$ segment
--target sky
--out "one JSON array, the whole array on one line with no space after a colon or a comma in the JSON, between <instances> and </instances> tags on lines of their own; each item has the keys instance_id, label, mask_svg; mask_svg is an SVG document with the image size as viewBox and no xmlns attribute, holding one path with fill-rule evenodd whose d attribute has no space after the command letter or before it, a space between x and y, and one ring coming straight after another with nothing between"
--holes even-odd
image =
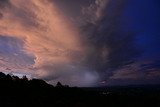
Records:
<instances>
[{"instance_id":1,"label":"sky","mask_svg":"<svg viewBox=\"0 0 160 107\"><path fill-rule=\"evenodd\" d=\"M152 84L159 84L160 82L160 26L160 4L159 0L0 0L0 72L11 73L18 75L26 75L32 78L39 78L44 80L51 84L55 84L58 81L71 86L89 87L94 86L127 85Z\"/></svg>"}]
</instances>

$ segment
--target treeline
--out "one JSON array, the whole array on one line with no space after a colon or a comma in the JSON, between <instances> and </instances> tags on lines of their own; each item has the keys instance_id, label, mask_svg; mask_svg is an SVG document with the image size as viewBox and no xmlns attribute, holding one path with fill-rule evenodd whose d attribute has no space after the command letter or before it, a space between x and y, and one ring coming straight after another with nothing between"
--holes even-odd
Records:
<instances>
[{"instance_id":1,"label":"treeline","mask_svg":"<svg viewBox=\"0 0 160 107\"><path fill-rule=\"evenodd\" d=\"M25 76L24 76L21 78L18 77L18 76L7 74L3 74L5 73L0 72L0 87L4 88L5 87L13 87L11 88L16 87L37 87L35 88L41 87L45 88L49 87L47 88L56 87L70 87L67 85L63 85L59 82L57 82L56 86L51 85L47 83L43 80L39 79L29 79Z\"/></svg>"},{"instance_id":2,"label":"treeline","mask_svg":"<svg viewBox=\"0 0 160 107\"><path fill-rule=\"evenodd\" d=\"M154 86L140 87L123 87L93 88L80 88L65 86L58 82L56 86L51 85L40 79L28 79L25 75L21 78L18 77L13 75L5 74L1 72L0 73L0 107L19 107L17 106L26 107L147 107L145 106L154 107L160 107L160 87L158 86L152 87Z\"/></svg>"},{"instance_id":3,"label":"treeline","mask_svg":"<svg viewBox=\"0 0 160 107\"><path fill-rule=\"evenodd\" d=\"M85 91L82 89L74 87L70 87L66 85L62 85L59 81L56 86L51 85L47 83L43 80L39 79L29 79L25 76L24 75L21 79L17 76L6 74L0 72L0 107L19 107L17 106L26 107L90 107L94 102L94 106L95 104L99 104L97 102L96 94L95 94L91 92Z\"/></svg>"}]
</instances>

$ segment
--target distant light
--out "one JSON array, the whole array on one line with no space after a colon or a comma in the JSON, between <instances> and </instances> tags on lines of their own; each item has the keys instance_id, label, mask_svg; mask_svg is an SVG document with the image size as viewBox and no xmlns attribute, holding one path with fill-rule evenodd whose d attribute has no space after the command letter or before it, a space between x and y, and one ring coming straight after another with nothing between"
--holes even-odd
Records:
<instances>
[{"instance_id":1,"label":"distant light","mask_svg":"<svg viewBox=\"0 0 160 107\"><path fill-rule=\"evenodd\" d=\"M99 82L102 84L106 84L106 81L101 81L103 82Z\"/></svg>"}]
</instances>

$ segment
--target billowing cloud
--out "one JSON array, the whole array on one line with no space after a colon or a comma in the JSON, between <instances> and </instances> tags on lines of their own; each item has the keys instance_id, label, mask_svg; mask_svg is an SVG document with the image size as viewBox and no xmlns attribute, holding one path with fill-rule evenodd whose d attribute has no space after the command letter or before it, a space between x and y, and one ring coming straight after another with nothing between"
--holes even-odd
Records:
<instances>
[{"instance_id":1,"label":"billowing cloud","mask_svg":"<svg viewBox=\"0 0 160 107\"><path fill-rule=\"evenodd\" d=\"M138 50L134 47L135 35L134 33L130 32L123 32L121 29L122 25L121 24L121 13L122 15L124 9L125 1L119 1L117 0L116 2L103 0L97 1L99 0L97 0L94 5L92 4L89 9L88 11L92 11L91 10L95 12L95 16L94 21L92 18L94 17L87 14L87 19L86 23L82 29L82 33L83 31L85 36L87 46L89 46L88 53L88 57L85 59L90 62L87 62L92 65L97 71L105 73L105 74L108 73L105 78L108 78L107 75L112 75L113 71L124 65L129 64L134 62L134 58L138 55ZM103 6L105 2L106 6Z\"/></svg>"},{"instance_id":2,"label":"billowing cloud","mask_svg":"<svg viewBox=\"0 0 160 107\"><path fill-rule=\"evenodd\" d=\"M83 86L94 86L105 81L104 83L110 84L120 80L124 81L129 80L136 83L136 81L149 80L153 77L159 78L157 77L159 69L156 64L157 63L154 59L145 65L146 57L150 56L151 53L155 53L156 49L152 48L152 52L148 48L144 49L148 52L143 53L144 44L141 42L143 37L133 29L128 28L129 24L131 25L131 21L124 19L127 17L126 13L128 0L88 0L88 1L62 0L0 0L0 49L2 49L0 56L0 66L7 71L12 71L22 73L28 73L35 77L41 78L53 84L59 81L63 82L65 84ZM153 42L154 46L158 45ZM158 40L154 40L158 44Z\"/></svg>"},{"instance_id":3,"label":"billowing cloud","mask_svg":"<svg viewBox=\"0 0 160 107\"><path fill-rule=\"evenodd\" d=\"M63 14L56 6L48 1L38 0L40 1L32 1L30 0L26 2L26 0L10 0L9 2L10 6L7 5L1 12L3 16L0 21L0 33L1 35L19 39L24 42L23 50L29 55L34 56L34 60L33 69L34 71L33 76L41 78L54 77L58 75L62 77L66 78L68 84L73 80L80 75L82 75L78 80L77 78L77 83L82 80L84 81L83 84L78 85L88 85L93 83L95 75L91 73L87 73L88 68L78 69L81 68L81 60L83 60L83 56L84 52L80 42L79 35L78 31L75 26L71 24ZM88 83L88 77L83 76L84 75L90 75L92 79ZM74 77L72 79L72 75L65 75L70 73L71 71Z\"/></svg>"},{"instance_id":4,"label":"billowing cloud","mask_svg":"<svg viewBox=\"0 0 160 107\"><path fill-rule=\"evenodd\" d=\"M100 81L104 78L108 78L113 73L112 71L116 69L120 66L130 62L133 60L129 57L134 54L135 50L132 46L133 38L133 34L125 34L122 37L118 32L120 26L119 21L120 16L123 10L124 1L118 1L115 3L110 0L96 0L87 7L82 7L82 20L84 25L81 26L82 30L83 31L79 31L79 29L69 21L68 17L65 17L63 12L58 9L54 2L44 1L40 0L38 1L12 0L8 4L1 12L3 16L0 21L0 34L5 35L11 37L17 38L24 42L23 50L29 55L34 57L34 62L32 70L34 70L33 76L39 77L51 82L60 80L67 84L67 83L82 85L95 85L98 80ZM118 39L120 35L122 39ZM100 75L101 79L99 80L99 76ZM102 74L105 77L101 77Z\"/></svg>"}]
</instances>

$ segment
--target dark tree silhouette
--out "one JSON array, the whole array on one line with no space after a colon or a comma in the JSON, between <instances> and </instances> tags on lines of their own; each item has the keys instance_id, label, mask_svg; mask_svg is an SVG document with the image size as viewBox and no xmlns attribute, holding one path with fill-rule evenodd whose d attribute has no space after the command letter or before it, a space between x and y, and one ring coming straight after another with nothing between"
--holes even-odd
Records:
<instances>
[{"instance_id":1,"label":"dark tree silhouette","mask_svg":"<svg viewBox=\"0 0 160 107\"><path fill-rule=\"evenodd\" d=\"M5 78L6 75L4 73L0 72L0 79Z\"/></svg>"},{"instance_id":2,"label":"dark tree silhouette","mask_svg":"<svg viewBox=\"0 0 160 107\"><path fill-rule=\"evenodd\" d=\"M60 83L62 82L57 82L56 87L62 87L64 86Z\"/></svg>"},{"instance_id":3,"label":"dark tree silhouette","mask_svg":"<svg viewBox=\"0 0 160 107\"><path fill-rule=\"evenodd\" d=\"M28 80L27 76L23 76L22 79L22 80L27 81L28 81Z\"/></svg>"},{"instance_id":4,"label":"dark tree silhouette","mask_svg":"<svg viewBox=\"0 0 160 107\"><path fill-rule=\"evenodd\" d=\"M15 81L19 81L21 79L17 76L12 76L12 80Z\"/></svg>"},{"instance_id":5,"label":"dark tree silhouette","mask_svg":"<svg viewBox=\"0 0 160 107\"><path fill-rule=\"evenodd\" d=\"M58 81L56 87L54 87L43 80L39 79L34 79L28 80L26 76L22 78L17 77L17 76L6 74L0 72L0 106L5 107L16 107L19 105L24 105L24 103L26 107L54 107L86 107L115 107L119 106L126 107L130 107L132 104L132 107L142 107L149 106L160 107L160 86L153 87L149 88L143 87L126 87L104 88L76 88L70 87L66 85L63 85L59 82Z\"/></svg>"}]
</instances>

